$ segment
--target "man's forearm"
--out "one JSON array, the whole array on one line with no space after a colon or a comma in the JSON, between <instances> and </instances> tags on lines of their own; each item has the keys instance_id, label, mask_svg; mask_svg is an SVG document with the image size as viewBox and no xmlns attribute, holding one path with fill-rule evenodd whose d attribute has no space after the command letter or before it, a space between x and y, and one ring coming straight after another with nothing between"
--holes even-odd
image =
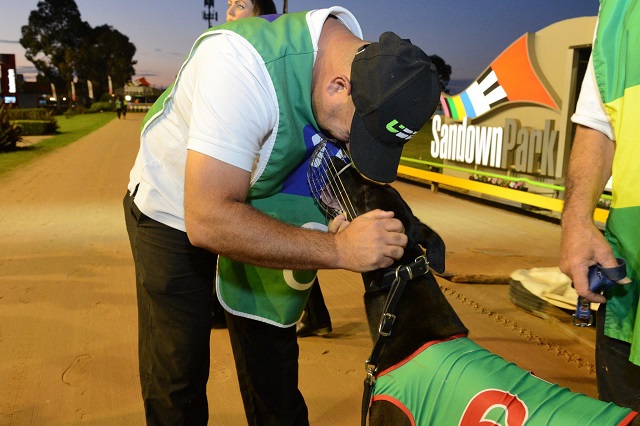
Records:
<instances>
[{"instance_id":1,"label":"man's forearm","mask_svg":"<svg viewBox=\"0 0 640 426\"><path fill-rule=\"evenodd\" d=\"M363 272L389 266L402 255L407 239L401 222L393 217L393 212L372 211L357 218L336 235L296 227L270 217L245 203L250 177L248 172L199 153L189 151L185 176L185 226L190 240L194 245L233 259L258 266L282 269L347 269L357 272Z\"/></svg>"},{"instance_id":2,"label":"man's forearm","mask_svg":"<svg viewBox=\"0 0 640 426\"><path fill-rule=\"evenodd\" d=\"M272 218L244 203L236 203L236 205L226 209L227 213L218 216L207 223L201 221L199 225L188 227L188 233L196 245L238 261L265 267L302 270L313 269L335 268L338 262L335 258L336 252L331 234L299 228Z\"/></svg>"},{"instance_id":3,"label":"man's forearm","mask_svg":"<svg viewBox=\"0 0 640 426\"><path fill-rule=\"evenodd\" d=\"M588 267L596 263L614 266L615 262L611 249L593 220L593 212L611 173L611 168L615 144L603 133L583 126L578 126L571 153L567 175L565 202L562 217L562 229L560 269L571 278L578 295L594 302L606 303L605 297L590 291L587 278Z\"/></svg>"},{"instance_id":4,"label":"man's forearm","mask_svg":"<svg viewBox=\"0 0 640 426\"><path fill-rule=\"evenodd\" d=\"M345 269L357 272L364 272L389 266L402 256L407 239L401 222L393 217L394 213L377 210L366 213L347 225L340 233L333 234L296 227L272 218L244 203L236 203L231 207L222 207L207 220L194 224L193 220L186 230L194 244L235 260L259 266L280 269ZM228 213L218 214L224 211Z\"/></svg>"},{"instance_id":5,"label":"man's forearm","mask_svg":"<svg viewBox=\"0 0 640 426\"><path fill-rule=\"evenodd\" d=\"M607 136L600 132L583 126L578 126L571 153L566 181L566 189L563 213L563 225L568 222L591 222L593 212L608 180L611 175L611 167L614 151L614 144Z\"/></svg>"}]
</instances>

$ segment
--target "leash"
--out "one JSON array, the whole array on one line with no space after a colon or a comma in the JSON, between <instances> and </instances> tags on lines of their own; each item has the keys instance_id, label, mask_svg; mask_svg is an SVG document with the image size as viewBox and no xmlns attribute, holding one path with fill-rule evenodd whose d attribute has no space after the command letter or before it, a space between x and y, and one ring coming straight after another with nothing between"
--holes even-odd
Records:
<instances>
[{"instance_id":1,"label":"leash","mask_svg":"<svg viewBox=\"0 0 640 426\"><path fill-rule=\"evenodd\" d=\"M600 264L596 264L589 267L588 274L589 290L595 293L598 293L609 290L614 286L616 282L626 277L626 264L624 259L620 258L616 258L618 266L610 268L603 268ZM593 325L593 316L590 309L591 307L590 301L580 296L579 295L575 312L573 315L573 325L580 327L588 327Z\"/></svg>"},{"instance_id":2,"label":"leash","mask_svg":"<svg viewBox=\"0 0 640 426\"><path fill-rule=\"evenodd\" d=\"M397 281L398 269L404 268L408 268L409 271L406 275L410 281L414 277L418 277L425 274L429 271L429 263L423 255L417 258L413 263L406 266L402 265L397 268L394 268L385 273L379 283L373 282L369 283L366 288L366 292L382 290L390 287ZM424 257L424 261L419 260Z\"/></svg>"},{"instance_id":3,"label":"leash","mask_svg":"<svg viewBox=\"0 0 640 426\"><path fill-rule=\"evenodd\" d=\"M424 254L416 258L414 262L408 265L401 265L385 274L381 284L374 288L379 289L391 287L385 303L385 307L381 317L378 330L379 334L369 358L365 362L365 368L367 375L364 381L364 389L362 402L361 419L361 426L366 426L367 420L367 416L374 384L380 358L383 348L387 340L391 335L392 330L396 317L396 307L408 283L419 276L424 275L429 271L429 262Z\"/></svg>"}]
</instances>

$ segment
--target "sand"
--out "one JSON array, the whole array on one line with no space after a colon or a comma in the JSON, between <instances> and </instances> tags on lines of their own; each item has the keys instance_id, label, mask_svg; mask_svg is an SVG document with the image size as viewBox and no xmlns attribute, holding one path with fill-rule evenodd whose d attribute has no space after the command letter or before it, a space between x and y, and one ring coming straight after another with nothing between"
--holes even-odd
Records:
<instances>
[{"instance_id":1,"label":"sand","mask_svg":"<svg viewBox=\"0 0 640 426\"><path fill-rule=\"evenodd\" d=\"M133 263L126 235L121 204L137 148L137 136L142 114L129 114L126 120L115 120L83 139L36 160L0 178L0 421L0 425L144 425L144 417L137 372L137 320ZM439 232L447 244L447 270L449 276L506 277L515 269L557 265L560 233L559 225L468 200L399 181L397 186L419 217ZM592 396L596 395L593 368L594 330L576 328L557 318L542 319L518 309L508 299L508 284L461 284L438 277L440 285L478 343L550 381ZM327 337L309 337L300 340L300 386L308 403L311 425L358 425L365 361L371 348L362 301L362 286L359 275L344 271L321 271L320 278L333 323L334 332ZM212 425L245 425L228 337L226 330L214 330L211 337L212 353L208 391Z\"/></svg>"}]
</instances>

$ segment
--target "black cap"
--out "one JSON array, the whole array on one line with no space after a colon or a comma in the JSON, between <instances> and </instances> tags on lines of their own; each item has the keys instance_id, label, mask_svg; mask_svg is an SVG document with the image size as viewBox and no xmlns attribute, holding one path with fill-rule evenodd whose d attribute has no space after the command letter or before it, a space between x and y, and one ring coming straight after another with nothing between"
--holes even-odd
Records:
<instances>
[{"instance_id":1,"label":"black cap","mask_svg":"<svg viewBox=\"0 0 640 426\"><path fill-rule=\"evenodd\" d=\"M366 177L376 182L389 183L395 180L403 146L431 117L440 100L441 88L436 67L421 49L391 32L386 32L380 36L379 42L370 44L357 53L352 64L351 76L352 96L356 108L351 128L349 145L351 158L358 171Z\"/></svg>"}]
</instances>

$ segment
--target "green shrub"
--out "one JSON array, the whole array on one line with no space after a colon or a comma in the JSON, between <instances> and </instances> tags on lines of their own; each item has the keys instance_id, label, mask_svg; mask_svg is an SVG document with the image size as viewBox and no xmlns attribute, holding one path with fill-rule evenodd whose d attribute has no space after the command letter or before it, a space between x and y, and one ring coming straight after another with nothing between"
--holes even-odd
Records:
<instances>
[{"instance_id":1,"label":"green shrub","mask_svg":"<svg viewBox=\"0 0 640 426\"><path fill-rule=\"evenodd\" d=\"M21 126L16 125L10 121L8 110L4 106L0 106L0 151L8 151L15 150L17 144L22 138L21 134L22 130Z\"/></svg>"},{"instance_id":2,"label":"green shrub","mask_svg":"<svg viewBox=\"0 0 640 426\"><path fill-rule=\"evenodd\" d=\"M42 108L19 108L8 110L9 119L16 125L22 127L22 136L43 135L55 133L58 129L58 124L56 119L53 114L53 111Z\"/></svg>"},{"instance_id":3,"label":"green shrub","mask_svg":"<svg viewBox=\"0 0 640 426\"><path fill-rule=\"evenodd\" d=\"M57 121L54 119L46 121L42 120L14 120L13 123L22 127L22 136L29 136L46 135L56 133L59 127Z\"/></svg>"},{"instance_id":4,"label":"green shrub","mask_svg":"<svg viewBox=\"0 0 640 426\"><path fill-rule=\"evenodd\" d=\"M112 111L114 108L113 104L109 101L104 102L100 101L102 102L94 102L90 107L88 112L93 113L97 112Z\"/></svg>"},{"instance_id":5,"label":"green shrub","mask_svg":"<svg viewBox=\"0 0 640 426\"><path fill-rule=\"evenodd\" d=\"M9 119L13 121L22 120L49 120L52 116L51 112L43 108L17 108L8 110Z\"/></svg>"},{"instance_id":6,"label":"green shrub","mask_svg":"<svg viewBox=\"0 0 640 426\"><path fill-rule=\"evenodd\" d=\"M84 114L88 111L83 106L77 105L73 105L62 114L67 118L71 118L79 114Z\"/></svg>"}]
</instances>

